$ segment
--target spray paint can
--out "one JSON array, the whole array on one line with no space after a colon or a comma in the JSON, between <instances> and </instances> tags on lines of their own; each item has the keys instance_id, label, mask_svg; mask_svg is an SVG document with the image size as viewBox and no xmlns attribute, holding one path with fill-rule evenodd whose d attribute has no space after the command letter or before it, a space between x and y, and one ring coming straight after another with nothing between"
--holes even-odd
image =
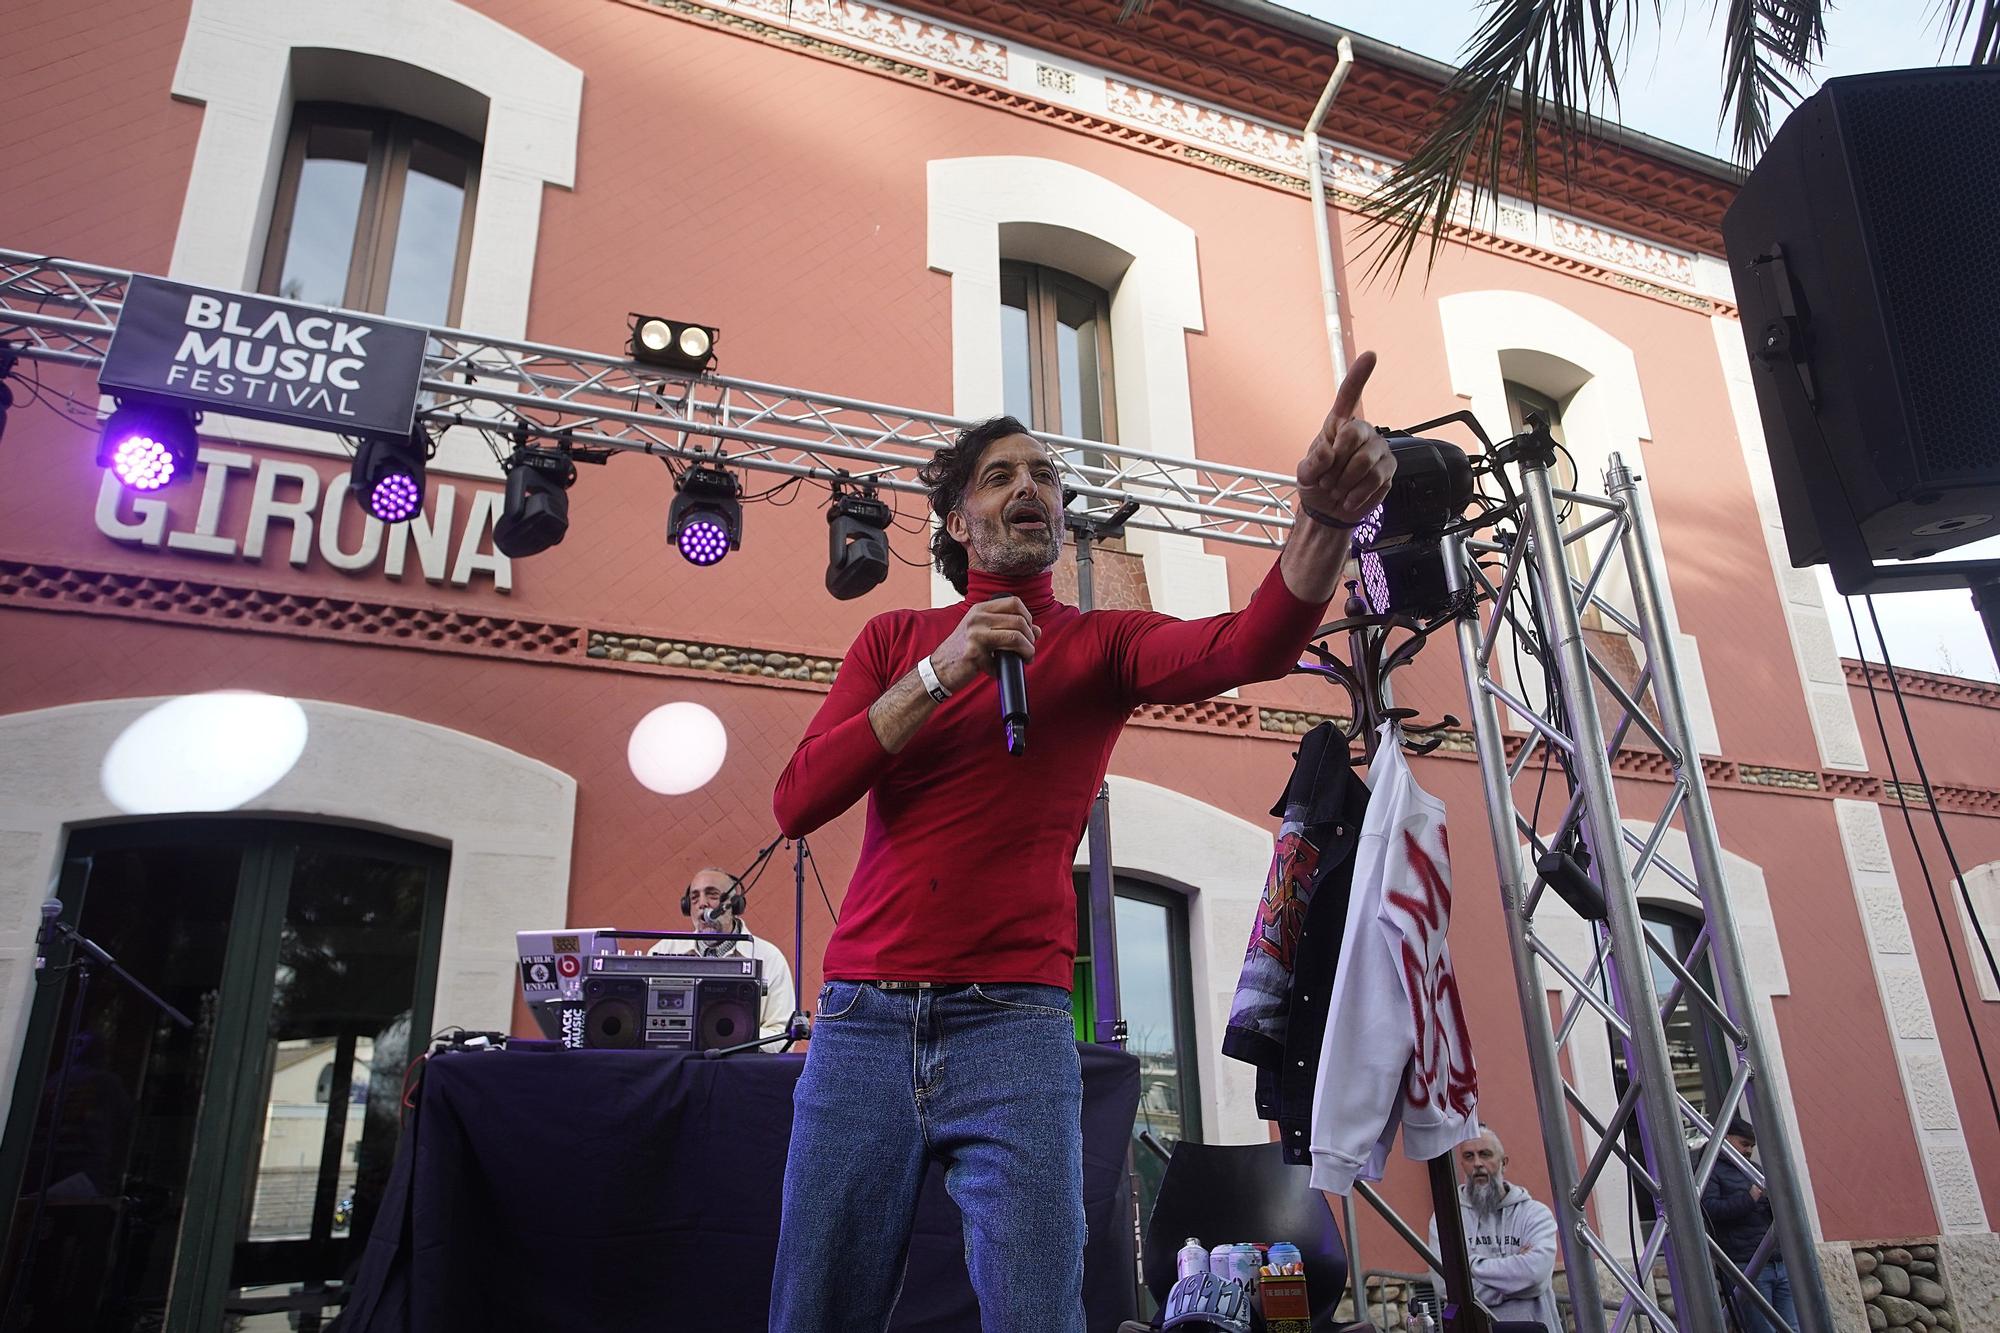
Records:
<instances>
[{"instance_id":1,"label":"spray paint can","mask_svg":"<svg viewBox=\"0 0 2000 1333\"><path fill-rule=\"evenodd\" d=\"M1197 1238L1190 1237L1176 1254L1176 1271L1177 1279L1208 1270L1210 1256L1208 1250L1202 1246Z\"/></svg>"},{"instance_id":2,"label":"spray paint can","mask_svg":"<svg viewBox=\"0 0 2000 1333\"><path fill-rule=\"evenodd\" d=\"M1224 1282L1228 1281L1233 1277L1232 1269L1237 1245L1226 1243L1216 1245L1210 1252L1208 1263L1210 1273L1219 1281Z\"/></svg>"},{"instance_id":3,"label":"spray paint can","mask_svg":"<svg viewBox=\"0 0 2000 1333\"><path fill-rule=\"evenodd\" d=\"M1302 1264L1302 1254L1295 1244L1288 1242L1278 1242L1271 1245L1268 1252L1267 1261L1274 1273L1287 1273L1292 1271L1292 1266Z\"/></svg>"}]
</instances>

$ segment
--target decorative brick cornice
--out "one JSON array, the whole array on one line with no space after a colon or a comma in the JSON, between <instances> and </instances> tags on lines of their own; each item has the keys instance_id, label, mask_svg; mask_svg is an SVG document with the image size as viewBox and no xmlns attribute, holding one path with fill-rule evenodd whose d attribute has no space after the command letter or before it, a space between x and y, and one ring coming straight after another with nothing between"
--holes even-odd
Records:
<instances>
[{"instance_id":1,"label":"decorative brick cornice","mask_svg":"<svg viewBox=\"0 0 2000 1333\"><path fill-rule=\"evenodd\" d=\"M1897 667L1896 682L1906 695L2000 710L2000 685L1982 681ZM1890 688L1888 673L1882 664L1843 658L1842 664L1847 681L1851 686L1867 689L1872 681L1874 688L1887 692Z\"/></svg>"},{"instance_id":2,"label":"decorative brick cornice","mask_svg":"<svg viewBox=\"0 0 2000 1333\"><path fill-rule=\"evenodd\" d=\"M815 692L826 690L841 660L780 645L734 645L652 634L633 628L594 627L341 595L280 591L177 576L80 569L53 562L0 560L0 606L181 625L239 633L255 633L549 664L570 669L625 671L699 679L725 677L733 684ZM1703 776L1712 788L1825 800L1844 798L1895 804L1899 794L1913 806L1924 806L1923 788L1848 771L1798 769L1704 756ZM1214 698L1189 705L1149 705L1134 712L1133 725L1216 735L1250 736L1287 744L1322 721L1346 721L1336 715ZM1941 784L1933 786L1939 811L2000 818L2000 790ZM1613 757L1612 771L1621 778L1655 783L1673 780L1672 765L1655 749L1627 747ZM1969 689L1984 697L2000 693L2000 688L1926 673L1911 674L1953 700ZM1436 756L1462 763L1475 760L1471 733L1455 728L1444 734ZM1509 759L1517 757L1525 738L1510 734L1504 746Z\"/></svg>"},{"instance_id":3,"label":"decorative brick cornice","mask_svg":"<svg viewBox=\"0 0 2000 1333\"><path fill-rule=\"evenodd\" d=\"M172 576L148 576L78 569L52 564L0 561L0 604L35 609L91 612L111 616L283 634L542 660L582 659L585 649L582 630L577 626L353 597L282 592Z\"/></svg>"},{"instance_id":4,"label":"decorative brick cornice","mask_svg":"<svg viewBox=\"0 0 2000 1333\"><path fill-rule=\"evenodd\" d=\"M1120 24L1118 0L901 0L902 7L1055 51L1073 52L1097 65L1289 125L1303 124L1334 66L1334 50L1266 24L1190 0L1154 0L1144 15ZM1720 221L1736 190L1733 182L1607 139L1579 145L1572 188L1562 191L1560 153L1552 146L1544 151L1543 178L1550 183L1547 202L1668 243L1721 253ZM1323 129L1324 135L1402 160L1419 143L1444 88L1437 78L1359 55Z\"/></svg>"},{"instance_id":5,"label":"decorative brick cornice","mask_svg":"<svg viewBox=\"0 0 2000 1333\"><path fill-rule=\"evenodd\" d=\"M1012 80L1008 49L978 25L991 6L932 6L937 22L853 0L619 0L881 74L927 84L939 91L1288 192L1307 190L1303 140L1296 127L1318 92L1314 82L1299 107L1274 111L1271 97L1226 99L1198 81L1159 78L1156 66L1105 64L1103 40L1074 41L1062 24L1081 25L1101 39L1103 14L1093 28L1089 6L1063 6L1011 35L1106 73L1100 98L1086 106L1076 103L1074 71L1043 66L1031 87ZM1630 210L1595 209L1595 215L1634 234L1552 211L1560 205L1591 213L1592 197L1580 186L1573 198L1550 195L1541 214L1506 198L1477 220L1463 209L1448 231L1450 239L1707 314L1734 315L1733 306L1682 244L1719 252L1719 238L1708 230L1636 225ZM1434 99L1429 92L1410 105L1409 71L1361 63L1353 72L1320 146L1330 198L1352 208L1377 190L1419 136L1416 129ZM1268 80L1282 73L1259 47L1244 78L1270 95ZM1192 39L1200 51L1214 51L1229 21L1202 26ZM1305 59L1309 50L1293 42L1284 48L1285 60ZM1583 162L1606 149L1596 143L1579 150ZM1132 39L1134 33L1113 22L1111 38ZM1024 6L1003 6L998 22ZM1710 179L1679 169L1690 180Z\"/></svg>"}]
</instances>

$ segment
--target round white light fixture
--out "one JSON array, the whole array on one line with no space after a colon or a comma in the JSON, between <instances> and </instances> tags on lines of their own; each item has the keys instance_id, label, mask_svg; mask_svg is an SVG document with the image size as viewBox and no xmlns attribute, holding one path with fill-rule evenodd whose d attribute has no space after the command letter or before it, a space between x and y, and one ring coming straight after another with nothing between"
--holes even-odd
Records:
<instances>
[{"instance_id":1,"label":"round white light fixture","mask_svg":"<svg viewBox=\"0 0 2000 1333\"><path fill-rule=\"evenodd\" d=\"M717 774L727 753L727 733L720 719L711 710L695 702L679 701L653 709L634 728L628 744L628 762L636 779L649 790L665 795L682 795L701 788Z\"/></svg>"},{"instance_id":2,"label":"round white light fixture","mask_svg":"<svg viewBox=\"0 0 2000 1333\"><path fill-rule=\"evenodd\" d=\"M679 346L682 354L690 358L706 358L712 342L706 329L696 326L690 326L682 331L679 340Z\"/></svg>"},{"instance_id":3,"label":"round white light fixture","mask_svg":"<svg viewBox=\"0 0 2000 1333\"><path fill-rule=\"evenodd\" d=\"M101 788L112 804L129 815L233 810L269 790L297 765L308 740L308 722L302 707L291 699L254 692L225 691L176 697L152 709L127 726L106 752L100 775Z\"/></svg>"}]
</instances>

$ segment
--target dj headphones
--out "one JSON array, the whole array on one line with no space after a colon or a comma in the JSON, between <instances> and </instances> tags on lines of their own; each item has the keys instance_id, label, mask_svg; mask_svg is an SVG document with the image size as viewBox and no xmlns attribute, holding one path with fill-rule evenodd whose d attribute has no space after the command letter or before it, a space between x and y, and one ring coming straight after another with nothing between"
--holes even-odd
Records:
<instances>
[{"instance_id":1,"label":"dj headphones","mask_svg":"<svg viewBox=\"0 0 2000 1333\"><path fill-rule=\"evenodd\" d=\"M730 879L730 887L723 895L719 908L724 914L740 918L745 906L745 892L740 877L719 867L703 867L709 869L719 870ZM684 888L680 903L680 908L684 916L691 917L691 884Z\"/></svg>"}]
</instances>

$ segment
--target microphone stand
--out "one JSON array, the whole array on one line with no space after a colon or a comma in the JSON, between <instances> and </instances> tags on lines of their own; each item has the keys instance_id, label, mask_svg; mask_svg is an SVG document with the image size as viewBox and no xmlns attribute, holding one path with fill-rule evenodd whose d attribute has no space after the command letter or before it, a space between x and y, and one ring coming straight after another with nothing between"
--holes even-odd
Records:
<instances>
[{"instance_id":1,"label":"microphone stand","mask_svg":"<svg viewBox=\"0 0 2000 1333\"><path fill-rule=\"evenodd\" d=\"M1087 873L1095 1027L1092 1039L1098 1044L1121 1046L1128 1040L1128 1027L1121 1010L1115 912L1116 902L1110 828L1110 798L1108 782L1101 782L1087 819L1088 868ZM1095 608L1093 547L1096 541L1123 536L1124 524L1138 511L1137 501L1127 501L1112 513L1096 515L1064 510L1065 525L1073 537L1080 610L1087 612Z\"/></svg>"},{"instance_id":2,"label":"microphone stand","mask_svg":"<svg viewBox=\"0 0 2000 1333\"><path fill-rule=\"evenodd\" d=\"M87 1003L94 967L102 966L131 987L180 1027L192 1030L194 1021L133 976L107 951L58 916L48 923L56 936L71 943L72 956L68 967L76 972L77 982L57 1068L39 1180L22 1254L4 1309L0 1311L0 1330L11 1326L17 1302L30 1288L39 1243L42 1218L55 1159L58 1124L64 1110L75 1043Z\"/></svg>"},{"instance_id":3,"label":"microphone stand","mask_svg":"<svg viewBox=\"0 0 2000 1333\"><path fill-rule=\"evenodd\" d=\"M792 972L794 1007L783 1032L767 1037L761 1037L731 1047L708 1050L702 1053L704 1058L717 1059L745 1051L758 1049L782 1042L781 1053L788 1051L793 1042L807 1040L810 1035L811 1017L803 1008L803 920L804 910L803 881L805 861L810 854L804 836L793 840L794 850L795 912L794 916L795 938Z\"/></svg>"}]
</instances>

